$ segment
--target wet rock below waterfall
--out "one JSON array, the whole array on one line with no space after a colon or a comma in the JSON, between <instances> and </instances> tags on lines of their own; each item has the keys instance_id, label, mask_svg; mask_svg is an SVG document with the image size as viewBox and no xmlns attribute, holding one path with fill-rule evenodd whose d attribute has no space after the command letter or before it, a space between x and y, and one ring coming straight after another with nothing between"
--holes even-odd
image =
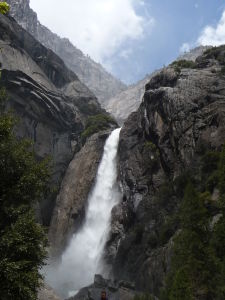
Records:
<instances>
[{"instance_id":1,"label":"wet rock below waterfall","mask_svg":"<svg viewBox=\"0 0 225 300\"><path fill-rule=\"evenodd\" d=\"M77 295L68 299L69 300L98 300L100 299L102 290L106 291L108 299L109 300L132 300L134 297L136 293L134 289L134 285L132 283L123 281L117 282L118 281L104 279L101 275L95 275L94 283L91 285L80 290Z\"/></svg>"},{"instance_id":2,"label":"wet rock below waterfall","mask_svg":"<svg viewBox=\"0 0 225 300\"><path fill-rule=\"evenodd\" d=\"M63 300L57 295L56 295L54 290L45 284L44 284L42 288L39 290L38 295L38 300Z\"/></svg>"}]
</instances>

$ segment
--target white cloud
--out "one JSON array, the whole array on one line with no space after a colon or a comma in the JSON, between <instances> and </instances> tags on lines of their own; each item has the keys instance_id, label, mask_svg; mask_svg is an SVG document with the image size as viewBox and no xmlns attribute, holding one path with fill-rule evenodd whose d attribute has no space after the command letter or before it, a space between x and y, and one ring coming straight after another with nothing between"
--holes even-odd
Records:
<instances>
[{"instance_id":1,"label":"white cloud","mask_svg":"<svg viewBox=\"0 0 225 300\"><path fill-rule=\"evenodd\" d=\"M181 47L180 48L180 53L182 53L189 52L191 48L191 45L188 43L183 43Z\"/></svg>"},{"instance_id":2,"label":"white cloud","mask_svg":"<svg viewBox=\"0 0 225 300\"><path fill-rule=\"evenodd\" d=\"M215 27L211 26L209 26L205 27L200 36L198 39L198 44L203 45L208 45L217 46L223 44L225 44L225 11L224 11L220 20L216 26Z\"/></svg>"},{"instance_id":3,"label":"white cloud","mask_svg":"<svg viewBox=\"0 0 225 300\"><path fill-rule=\"evenodd\" d=\"M62 37L68 37L73 43L73 44L96 60L101 62L117 52L122 44L129 40L133 40L142 38L146 28L151 29L155 21L151 18L146 20L143 16L136 14L135 7L142 6L144 2L141 0L69 0L65 1L57 0L31 0L31 7L36 11L41 22Z\"/></svg>"},{"instance_id":4,"label":"white cloud","mask_svg":"<svg viewBox=\"0 0 225 300\"><path fill-rule=\"evenodd\" d=\"M133 52L132 49L128 48L129 49L125 49L120 52L119 56L125 59L128 59L129 57L132 53Z\"/></svg>"}]
</instances>

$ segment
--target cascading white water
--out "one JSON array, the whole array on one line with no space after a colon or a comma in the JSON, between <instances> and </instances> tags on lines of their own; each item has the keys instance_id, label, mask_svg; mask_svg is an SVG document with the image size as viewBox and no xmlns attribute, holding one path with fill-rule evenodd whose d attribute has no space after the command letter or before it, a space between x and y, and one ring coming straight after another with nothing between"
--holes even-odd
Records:
<instances>
[{"instance_id":1,"label":"cascading white water","mask_svg":"<svg viewBox=\"0 0 225 300\"><path fill-rule=\"evenodd\" d=\"M120 196L117 184L117 172L116 159L119 137L120 129L115 129L108 138L105 144L103 156L98 169L96 181L93 191L89 195L85 221L82 227L78 233L74 234L67 249L64 253L60 264L56 266L50 266L47 268L46 275L47 282L60 294L65 297L71 296L77 290L92 283L95 275L101 269L100 262L101 257L110 227L111 209L119 202Z\"/></svg>"}]
</instances>

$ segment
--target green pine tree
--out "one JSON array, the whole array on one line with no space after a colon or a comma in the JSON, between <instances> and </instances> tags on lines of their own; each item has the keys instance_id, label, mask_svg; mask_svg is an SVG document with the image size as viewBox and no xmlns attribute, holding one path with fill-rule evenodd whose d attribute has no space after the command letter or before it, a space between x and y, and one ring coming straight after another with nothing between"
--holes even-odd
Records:
<instances>
[{"instance_id":1,"label":"green pine tree","mask_svg":"<svg viewBox=\"0 0 225 300\"><path fill-rule=\"evenodd\" d=\"M218 222L215 224L212 232L211 245L215 252L217 259L218 267L217 280L217 284L215 288L216 295L216 299L220 300L225 299L225 279L224 281L225 275L225 147L224 145L220 154L219 167L218 165L219 186L220 196L219 203L221 210Z\"/></svg>"},{"instance_id":2,"label":"green pine tree","mask_svg":"<svg viewBox=\"0 0 225 300\"><path fill-rule=\"evenodd\" d=\"M172 283L171 290L169 296L169 300L178 300L176 299L190 300L194 299L193 296L193 290L192 283L189 278L187 270L186 269L181 267L176 273L175 271L174 277Z\"/></svg>"},{"instance_id":3,"label":"green pine tree","mask_svg":"<svg viewBox=\"0 0 225 300\"><path fill-rule=\"evenodd\" d=\"M220 154L219 169L218 171L219 175L219 185L220 195L223 196L222 199L225 199L225 169L225 147L224 145ZM223 202L225 206L225 201L223 201Z\"/></svg>"},{"instance_id":4,"label":"green pine tree","mask_svg":"<svg viewBox=\"0 0 225 300\"><path fill-rule=\"evenodd\" d=\"M172 270L167 285L167 299L171 300L196 299L214 299L214 276L217 270L216 265L216 261L209 245L210 236L209 223L209 218L207 210L204 205L204 199L195 190L192 184L188 184L186 188L184 197L180 213L181 225L181 229L174 242L174 253L172 263Z\"/></svg>"},{"instance_id":5,"label":"green pine tree","mask_svg":"<svg viewBox=\"0 0 225 300\"><path fill-rule=\"evenodd\" d=\"M3 300L33 300L37 299L37 291L40 286L42 276L40 275L39 270L43 265L46 257L46 237L43 229L40 225L36 223L33 209L34 203L44 196L47 191L47 184L49 180L49 173L47 161L37 162L30 142L23 140L21 141L17 140L13 132L14 127L18 121L17 121L12 113L8 113L4 111L6 96L6 91L2 87L0 90L0 298Z\"/></svg>"}]
</instances>

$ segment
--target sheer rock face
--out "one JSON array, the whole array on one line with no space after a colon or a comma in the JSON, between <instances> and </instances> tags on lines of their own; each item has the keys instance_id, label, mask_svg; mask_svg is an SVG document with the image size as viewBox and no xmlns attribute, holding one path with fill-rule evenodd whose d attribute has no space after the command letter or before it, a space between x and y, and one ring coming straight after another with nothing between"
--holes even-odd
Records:
<instances>
[{"instance_id":1,"label":"sheer rock face","mask_svg":"<svg viewBox=\"0 0 225 300\"><path fill-rule=\"evenodd\" d=\"M10 14L16 19L19 24L29 32L46 47L52 50L61 57L67 66L78 75L79 79L90 88L90 89L97 97L104 108L109 99L126 88L126 85L111 75L99 64L93 61L90 57L86 56L67 39L61 38L52 32L38 21L37 14L29 7L29 0L7 0L11 7Z\"/></svg>"},{"instance_id":2,"label":"sheer rock face","mask_svg":"<svg viewBox=\"0 0 225 300\"><path fill-rule=\"evenodd\" d=\"M116 209L112 222L112 231L107 245L105 257L108 262L113 265L113 273L116 278L135 282L137 289L148 290L157 296L170 266L171 250L173 242L173 237L168 241L155 244L166 218L172 215L177 206L177 199L166 194L160 199L157 195L160 186L174 180L186 171L195 172L195 168L198 168L202 149L220 150L225 140L225 78L220 62L225 53L225 46L218 49L219 60L209 54L205 54L197 59L197 69L182 69L180 73L176 73L174 69L170 67L166 68L152 78L146 86L146 90L140 107L137 112L131 114L125 123L121 131L119 147L119 174L123 196L123 201Z\"/></svg>"},{"instance_id":3,"label":"sheer rock face","mask_svg":"<svg viewBox=\"0 0 225 300\"><path fill-rule=\"evenodd\" d=\"M135 112L139 107L144 94L145 88L145 86L150 79L150 78L155 75L149 75L142 80L140 81L136 84L130 86L125 90L111 98L110 98L105 107L107 111L113 115L120 124L123 124L124 122L132 112Z\"/></svg>"},{"instance_id":4,"label":"sheer rock face","mask_svg":"<svg viewBox=\"0 0 225 300\"><path fill-rule=\"evenodd\" d=\"M82 149L77 153L75 155L68 167L62 182L60 190L56 202L56 204L51 223L49 234L49 238L52 249L52 256L57 257L65 247L66 244L71 235L80 225L83 220L85 205L87 201L89 192L94 183L98 167L102 154L106 138L108 137L110 130L95 134L89 138Z\"/></svg>"},{"instance_id":5,"label":"sheer rock face","mask_svg":"<svg viewBox=\"0 0 225 300\"><path fill-rule=\"evenodd\" d=\"M110 99L105 106L106 110L112 114L120 124L123 124L130 114L138 109L142 101L145 90L145 85L157 74L163 70L153 72L152 74L148 75L143 79L135 84L131 85L125 90L119 93ZM202 55L204 51L211 47L205 46L200 46L195 48L188 52L180 56L177 60L190 60L195 61L198 56Z\"/></svg>"},{"instance_id":6,"label":"sheer rock face","mask_svg":"<svg viewBox=\"0 0 225 300\"><path fill-rule=\"evenodd\" d=\"M65 66L64 62L53 52L42 45L21 27L10 17L6 17L0 14L0 57L2 81L7 90L9 96L8 107L13 109L20 120L15 130L18 137L25 137L34 141L34 150L38 159L42 159L49 154L52 160L52 183L55 187L59 186L61 181L68 166L75 153L79 151L82 146L80 137L88 116L103 112L93 93L83 84L79 80L77 76ZM45 225L49 225L52 213L55 204L54 195L41 203L41 219ZM99 151L98 155L101 156L103 149L99 146Z\"/></svg>"}]
</instances>

